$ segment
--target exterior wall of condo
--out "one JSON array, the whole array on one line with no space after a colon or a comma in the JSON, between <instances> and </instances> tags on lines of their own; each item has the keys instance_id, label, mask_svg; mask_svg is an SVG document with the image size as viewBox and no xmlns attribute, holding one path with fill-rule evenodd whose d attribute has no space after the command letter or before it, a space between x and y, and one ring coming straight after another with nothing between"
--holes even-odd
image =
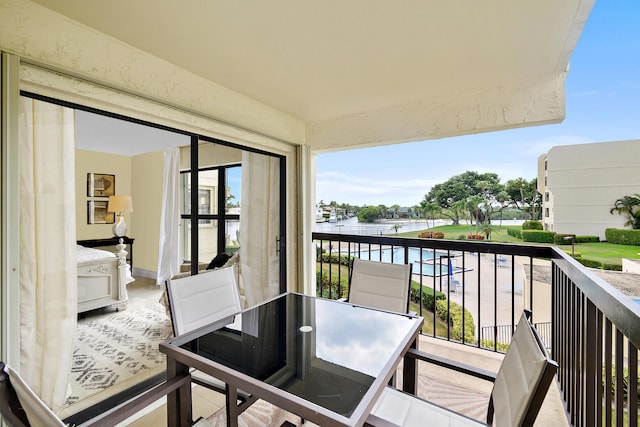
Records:
<instances>
[{"instance_id":1,"label":"exterior wall of condo","mask_svg":"<svg viewBox=\"0 0 640 427\"><path fill-rule=\"evenodd\" d=\"M543 198L543 221L545 229L561 233L570 233L578 235L596 235L605 240L605 228L624 228L626 217L610 211L616 200L626 195L640 193L640 140L623 141L560 146L552 147L546 155L542 155L538 160L538 188Z\"/></svg>"}]
</instances>

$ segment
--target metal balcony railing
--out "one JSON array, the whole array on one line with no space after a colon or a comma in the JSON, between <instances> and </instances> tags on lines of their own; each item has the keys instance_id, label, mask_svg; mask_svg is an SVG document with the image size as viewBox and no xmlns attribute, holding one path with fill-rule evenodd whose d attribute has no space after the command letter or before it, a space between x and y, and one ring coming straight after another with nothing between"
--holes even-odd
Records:
<instances>
[{"instance_id":1,"label":"metal balcony railing","mask_svg":"<svg viewBox=\"0 0 640 427\"><path fill-rule=\"evenodd\" d=\"M351 257L389 262L413 264L413 310L425 318L425 323L442 324L444 330L434 328L424 334L492 351L505 351L522 309L531 310L534 322L550 348L551 355L559 363L558 382L570 422L579 426L638 425L638 347L640 343L640 306L559 249L551 247L448 240L352 235L328 233L312 233L317 252L317 295L330 298L347 297ZM549 273L550 284L538 281L533 266L538 264Z\"/></svg>"}]
</instances>

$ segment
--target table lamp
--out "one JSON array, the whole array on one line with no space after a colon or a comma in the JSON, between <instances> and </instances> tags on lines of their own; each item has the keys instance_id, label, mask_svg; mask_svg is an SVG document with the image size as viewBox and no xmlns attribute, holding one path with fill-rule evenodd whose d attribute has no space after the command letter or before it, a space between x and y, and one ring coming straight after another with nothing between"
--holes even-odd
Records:
<instances>
[{"instance_id":1,"label":"table lamp","mask_svg":"<svg viewBox=\"0 0 640 427\"><path fill-rule=\"evenodd\" d=\"M121 237L126 235L127 230L127 226L124 220L124 212L132 212L132 200L130 196L121 196L116 195L112 196L109 196L108 207L107 211L116 213L117 219L112 228L113 236Z\"/></svg>"}]
</instances>

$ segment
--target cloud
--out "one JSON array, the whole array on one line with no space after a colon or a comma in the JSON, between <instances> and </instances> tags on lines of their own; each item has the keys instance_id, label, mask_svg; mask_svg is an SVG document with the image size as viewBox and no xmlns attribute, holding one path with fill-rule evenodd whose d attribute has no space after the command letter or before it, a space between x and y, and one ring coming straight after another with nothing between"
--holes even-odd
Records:
<instances>
[{"instance_id":1,"label":"cloud","mask_svg":"<svg viewBox=\"0 0 640 427\"><path fill-rule=\"evenodd\" d=\"M377 174L373 177L358 176L336 172L324 172L316 175L316 199L326 202L335 201L339 203L347 203L357 205L374 205L385 204L389 206L395 204L402 206L412 206L418 204L431 187L441 181L437 179L406 178L395 176L391 178L385 178L383 173Z\"/></svg>"}]
</instances>

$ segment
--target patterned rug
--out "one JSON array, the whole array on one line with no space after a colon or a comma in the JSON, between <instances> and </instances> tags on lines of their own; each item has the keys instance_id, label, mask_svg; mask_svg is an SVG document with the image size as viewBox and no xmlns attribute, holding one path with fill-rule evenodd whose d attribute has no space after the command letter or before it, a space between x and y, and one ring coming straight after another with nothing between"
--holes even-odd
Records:
<instances>
[{"instance_id":1,"label":"patterned rug","mask_svg":"<svg viewBox=\"0 0 640 427\"><path fill-rule=\"evenodd\" d=\"M132 384L143 381L165 370L165 356L159 352L159 343L167 339L171 332L171 323L166 314L164 307L159 304L152 305L134 307L94 320L79 320L77 328L76 339L71 372L69 380L70 392L63 406L65 415L76 413L92 404L128 387Z\"/></svg>"}]
</instances>

